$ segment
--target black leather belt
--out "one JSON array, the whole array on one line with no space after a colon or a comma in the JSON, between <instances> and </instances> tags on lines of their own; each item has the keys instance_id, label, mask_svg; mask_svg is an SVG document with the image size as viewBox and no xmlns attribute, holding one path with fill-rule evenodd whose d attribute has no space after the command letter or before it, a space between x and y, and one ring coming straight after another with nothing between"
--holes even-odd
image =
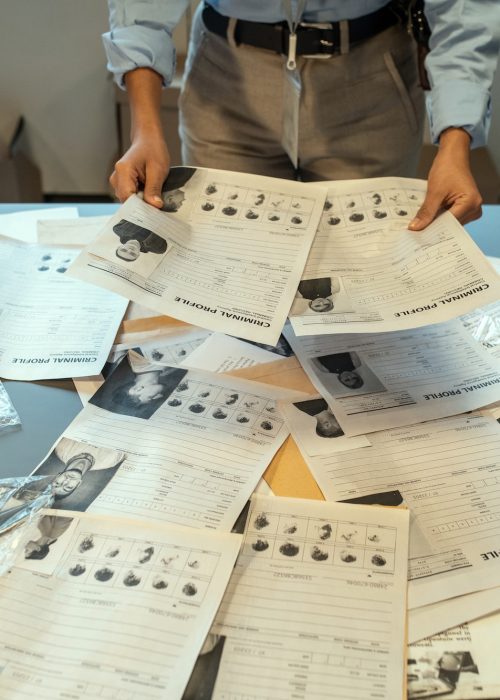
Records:
<instances>
[{"instance_id":1,"label":"black leather belt","mask_svg":"<svg viewBox=\"0 0 500 700\"><path fill-rule=\"evenodd\" d=\"M286 55L288 54L290 33L287 21L272 24L241 20L237 20L234 29L234 39L237 44L246 44ZM301 23L297 28L297 41L296 54L313 56L330 55L340 52L340 22L322 23L315 24ZM350 46L372 37L398 22L400 19L390 3L374 12L352 20L348 20L348 42ZM202 15L204 24L208 30L222 37L227 38L229 18L217 12L211 5L205 4Z\"/></svg>"}]
</instances>

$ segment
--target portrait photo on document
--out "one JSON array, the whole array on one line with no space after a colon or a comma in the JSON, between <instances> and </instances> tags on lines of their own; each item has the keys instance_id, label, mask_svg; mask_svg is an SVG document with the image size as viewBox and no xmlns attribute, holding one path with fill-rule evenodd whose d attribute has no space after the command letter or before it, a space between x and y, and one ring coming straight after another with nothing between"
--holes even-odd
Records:
<instances>
[{"instance_id":1,"label":"portrait photo on document","mask_svg":"<svg viewBox=\"0 0 500 700\"><path fill-rule=\"evenodd\" d=\"M294 428L298 434L300 440L304 442L306 449L314 449L315 443L320 440L342 437L344 434L335 416L323 398L317 398L294 403L293 405L297 410L310 417L315 420L308 420L294 421Z\"/></svg>"},{"instance_id":2,"label":"portrait photo on document","mask_svg":"<svg viewBox=\"0 0 500 700\"><path fill-rule=\"evenodd\" d=\"M179 214L183 219L187 216L194 200L198 196L201 185L198 170L192 167L178 166L170 169L168 176L162 186L161 196L163 201L163 205L161 211L173 214Z\"/></svg>"},{"instance_id":3,"label":"portrait photo on document","mask_svg":"<svg viewBox=\"0 0 500 700\"><path fill-rule=\"evenodd\" d=\"M110 227L89 246L88 252L117 265L124 269L135 273L147 279L159 265L172 247L172 243L163 236L153 231L144 224L124 219L121 219Z\"/></svg>"},{"instance_id":4,"label":"portrait photo on document","mask_svg":"<svg viewBox=\"0 0 500 700\"><path fill-rule=\"evenodd\" d=\"M40 517L32 529L28 540L22 548L15 566L44 574L52 574L57 566L61 556L67 547L70 540L77 521L72 517L45 514Z\"/></svg>"},{"instance_id":5,"label":"portrait photo on document","mask_svg":"<svg viewBox=\"0 0 500 700\"><path fill-rule=\"evenodd\" d=\"M290 311L290 316L315 315L320 316L321 314L336 313L346 313L354 311L351 300L345 291L342 281L339 277L327 277L323 278L304 279L299 283L295 298Z\"/></svg>"},{"instance_id":6,"label":"portrait photo on document","mask_svg":"<svg viewBox=\"0 0 500 700\"><path fill-rule=\"evenodd\" d=\"M328 392L335 398L383 392L387 391L385 386L367 365L365 361L354 351L343 352L319 356L310 359L320 381Z\"/></svg>"},{"instance_id":7,"label":"portrait photo on document","mask_svg":"<svg viewBox=\"0 0 500 700\"><path fill-rule=\"evenodd\" d=\"M144 419L149 419L169 397L187 373L187 369L176 367L162 366L158 370L141 372L134 372L130 364L129 358L125 357L88 402L113 413Z\"/></svg>"},{"instance_id":8,"label":"portrait photo on document","mask_svg":"<svg viewBox=\"0 0 500 700\"><path fill-rule=\"evenodd\" d=\"M53 508L59 510L85 511L108 484L126 458L126 454L121 451L100 447L63 437L59 441L49 455L35 471L34 476L46 476L52 485L54 496Z\"/></svg>"}]
</instances>

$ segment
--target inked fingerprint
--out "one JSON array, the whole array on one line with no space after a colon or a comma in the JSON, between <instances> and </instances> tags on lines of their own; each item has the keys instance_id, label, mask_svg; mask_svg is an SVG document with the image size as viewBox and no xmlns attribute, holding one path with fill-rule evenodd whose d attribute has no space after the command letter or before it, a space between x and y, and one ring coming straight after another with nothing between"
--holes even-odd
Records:
<instances>
[{"instance_id":1,"label":"inked fingerprint","mask_svg":"<svg viewBox=\"0 0 500 700\"><path fill-rule=\"evenodd\" d=\"M353 531L351 532L346 532L341 534L341 538L347 542L351 542L353 538L357 535L357 531Z\"/></svg>"},{"instance_id":2,"label":"inked fingerprint","mask_svg":"<svg viewBox=\"0 0 500 700\"><path fill-rule=\"evenodd\" d=\"M284 544L280 546L279 550L281 554L288 557L292 557L296 556L299 552L299 546L289 542Z\"/></svg>"},{"instance_id":3,"label":"inked fingerprint","mask_svg":"<svg viewBox=\"0 0 500 700\"><path fill-rule=\"evenodd\" d=\"M189 596L193 596L197 593L197 589L195 585L192 583L188 583L183 586L182 591L184 595Z\"/></svg>"},{"instance_id":4,"label":"inked fingerprint","mask_svg":"<svg viewBox=\"0 0 500 700\"><path fill-rule=\"evenodd\" d=\"M86 570L86 566L79 564L75 565L69 569L69 574L73 576L79 576L83 574Z\"/></svg>"},{"instance_id":5,"label":"inked fingerprint","mask_svg":"<svg viewBox=\"0 0 500 700\"><path fill-rule=\"evenodd\" d=\"M252 210L248 210L245 215L245 219L246 218L250 220L254 220L259 218L259 214L258 214Z\"/></svg>"},{"instance_id":6,"label":"inked fingerprint","mask_svg":"<svg viewBox=\"0 0 500 700\"><path fill-rule=\"evenodd\" d=\"M141 581L141 577L137 576L134 572L130 571L124 578L123 581L124 585L128 586L129 587L137 586L140 582Z\"/></svg>"},{"instance_id":7,"label":"inked fingerprint","mask_svg":"<svg viewBox=\"0 0 500 700\"><path fill-rule=\"evenodd\" d=\"M316 561L324 561L328 559L328 553L316 546L313 546L311 552L311 558Z\"/></svg>"},{"instance_id":8,"label":"inked fingerprint","mask_svg":"<svg viewBox=\"0 0 500 700\"><path fill-rule=\"evenodd\" d=\"M361 213L353 213L349 218L350 221L355 222L360 222L364 220L364 215Z\"/></svg>"},{"instance_id":9,"label":"inked fingerprint","mask_svg":"<svg viewBox=\"0 0 500 700\"><path fill-rule=\"evenodd\" d=\"M237 213L238 209L232 206L227 206L222 209L222 213L227 216L233 216Z\"/></svg>"},{"instance_id":10,"label":"inked fingerprint","mask_svg":"<svg viewBox=\"0 0 500 700\"><path fill-rule=\"evenodd\" d=\"M261 422L260 425L264 430L272 430L274 426L273 425L270 421L265 420Z\"/></svg>"},{"instance_id":11,"label":"inked fingerprint","mask_svg":"<svg viewBox=\"0 0 500 700\"><path fill-rule=\"evenodd\" d=\"M293 216L291 219L291 223L296 225L301 224L303 220L302 219L300 216Z\"/></svg>"},{"instance_id":12,"label":"inked fingerprint","mask_svg":"<svg viewBox=\"0 0 500 700\"><path fill-rule=\"evenodd\" d=\"M222 410L219 408L217 408L212 414L213 417L217 419L224 419L227 417L227 413Z\"/></svg>"},{"instance_id":13,"label":"inked fingerprint","mask_svg":"<svg viewBox=\"0 0 500 700\"><path fill-rule=\"evenodd\" d=\"M143 552L139 559L139 563L144 564L142 563L147 563L152 557L154 553L154 548L153 546L149 546L143 550Z\"/></svg>"},{"instance_id":14,"label":"inked fingerprint","mask_svg":"<svg viewBox=\"0 0 500 700\"><path fill-rule=\"evenodd\" d=\"M372 196L373 203L376 205L378 205L381 203L382 199L380 194L376 193L375 192Z\"/></svg>"},{"instance_id":15,"label":"inked fingerprint","mask_svg":"<svg viewBox=\"0 0 500 700\"><path fill-rule=\"evenodd\" d=\"M270 524L268 519L265 513L261 513L256 517L254 521L254 525L255 529L259 530L264 528L268 526Z\"/></svg>"},{"instance_id":16,"label":"inked fingerprint","mask_svg":"<svg viewBox=\"0 0 500 700\"><path fill-rule=\"evenodd\" d=\"M236 421L242 424L247 423L248 423L250 419L246 415L242 414L240 414L236 416Z\"/></svg>"},{"instance_id":17,"label":"inked fingerprint","mask_svg":"<svg viewBox=\"0 0 500 700\"><path fill-rule=\"evenodd\" d=\"M231 405L235 403L238 399L239 397L238 393L234 393L229 395L225 402L226 405Z\"/></svg>"},{"instance_id":18,"label":"inked fingerprint","mask_svg":"<svg viewBox=\"0 0 500 700\"><path fill-rule=\"evenodd\" d=\"M188 384L187 382L182 382L177 386L176 391L179 392L185 391L187 390L189 385Z\"/></svg>"},{"instance_id":19,"label":"inked fingerprint","mask_svg":"<svg viewBox=\"0 0 500 700\"><path fill-rule=\"evenodd\" d=\"M251 545L253 550L260 552L267 550L269 548L269 544L266 540L258 539Z\"/></svg>"},{"instance_id":20,"label":"inked fingerprint","mask_svg":"<svg viewBox=\"0 0 500 700\"><path fill-rule=\"evenodd\" d=\"M190 411L196 414L202 413L205 409L206 407L203 405L199 403L194 403L196 404L192 404L188 407Z\"/></svg>"},{"instance_id":21,"label":"inked fingerprint","mask_svg":"<svg viewBox=\"0 0 500 700\"><path fill-rule=\"evenodd\" d=\"M165 354L158 350L153 350L151 354L152 359L156 361L163 359L164 355Z\"/></svg>"},{"instance_id":22,"label":"inked fingerprint","mask_svg":"<svg viewBox=\"0 0 500 700\"><path fill-rule=\"evenodd\" d=\"M56 268L56 270L58 273L62 273L66 272L67 268L65 267L60 267Z\"/></svg>"},{"instance_id":23,"label":"inked fingerprint","mask_svg":"<svg viewBox=\"0 0 500 700\"><path fill-rule=\"evenodd\" d=\"M328 199L326 199L323 207L324 211L329 211L332 207L333 206L332 202Z\"/></svg>"},{"instance_id":24,"label":"inked fingerprint","mask_svg":"<svg viewBox=\"0 0 500 700\"><path fill-rule=\"evenodd\" d=\"M208 195L216 193L218 191L216 185L212 183L213 184L210 184L206 187L205 192Z\"/></svg>"},{"instance_id":25,"label":"inked fingerprint","mask_svg":"<svg viewBox=\"0 0 500 700\"><path fill-rule=\"evenodd\" d=\"M49 254L46 254L41 257L41 260L45 261L53 259L51 258L53 257Z\"/></svg>"},{"instance_id":26,"label":"inked fingerprint","mask_svg":"<svg viewBox=\"0 0 500 700\"><path fill-rule=\"evenodd\" d=\"M383 556L379 554L376 554L372 556L371 561L375 566L380 566L378 567L385 566L387 562L387 561Z\"/></svg>"},{"instance_id":27,"label":"inked fingerprint","mask_svg":"<svg viewBox=\"0 0 500 700\"><path fill-rule=\"evenodd\" d=\"M233 193L229 195L228 194L228 199L233 201L237 199L238 198L238 194L237 193Z\"/></svg>"},{"instance_id":28,"label":"inked fingerprint","mask_svg":"<svg viewBox=\"0 0 500 700\"><path fill-rule=\"evenodd\" d=\"M163 578L159 577L155 577L152 582L152 587L158 590L160 590L164 589L168 587L168 582L163 579Z\"/></svg>"},{"instance_id":29,"label":"inked fingerprint","mask_svg":"<svg viewBox=\"0 0 500 700\"><path fill-rule=\"evenodd\" d=\"M39 272L40 271L48 271L50 268L47 266L41 266L37 268Z\"/></svg>"},{"instance_id":30,"label":"inked fingerprint","mask_svg":"<svg viewBox=\"0 0 500 700\"><path fill-rule=\"evenodd\" d=\"M398 216L407 216L408 214L408 212L404 209L399 209L395 211Z\"/></svg>"},{"instance_id":31,"label":"inked fingerprint","mask_svg":"<svg viewBox=\"0 0 500 700\"><path fill-rule=\"evenodd\" d=\"M176 407L182 405L182 401L180 399L174 398L167 402L169 406Z\"/></svg>"},{"instance_id":32,"label":"inked fingerprint","mask_svg":"<svg viewBox=\"0 0 500 700\"><path fill-rule=\"evenodd\" d=\"M188 566L193 569L198 569L200 565L198 560L194 560L190 562L188 562Z\"/></svg>"},{"instance_id":33,"label":"inked fingerprint","mask_svg":"<svg viewBox=\"0 0 500 700\"><path fill-rule=\"evenodd\" d=\"M319 528L320 532L319 536L321 540L325 540L330 538L332 533L332 527L330 524L326 523Z\"/></svg>"},{"instance_id":34,"label":"inked fingerprint","mask_svg":"<svg viewBox=\"0 0 500 700\"><path fill-rule=\"evenodd\" d=\"M295 525L290 525L292 526L285 527L284 532L286 534L294 534L297 530L297 526Z\"/></svg>"},{"instance_id":35,"label":"inked fingerprint","mask_svg":"<svg viewBox=\"0 0 500 700\"><path fill-rule=\"evenodd\" d=\"M165 566L167 567L173 562L180 557L178 556L180 555L174 555L167 558L164 557L161 559L161 563Z\"/></svg>"},{"instance_id":36,"label":"inked fingerprint","mask_svg":"<svg viewBox=\"0 0 500 700\"><path fill-rule=\"evenodd\" d=\"M340 557L343 562L350 563L354 562L358 559L357 558L353 553L347 551L343 551L340 556Z\"/></svg>"},{"instance_id":37,"label":"inked fingerprint","mask_svg":"<svg viewBox=\"0 0 500 700\"><path fill-rule=\"evenodd\" d=\"M114 570L113 570L108 567L104 567L104 568L97 570L94 574L94 578L97 580L101 582L105 582L109 580L113 577L114 573Z\"/></svg>"},{"instance_id":38,"label":"inked fingerprint","mask_svg":"<svg viewBox=\"0 0 500 700\"><path fill-rule=\"evenodd\" d=\"M356 202L353 200L352 200L346 204L346 208L354 208L356 206Z\"/></svg>"},{"instance_id":39,"label":"inked fingerprint","mask_svg":"<svg viewBox=\"0 0 500 700\"><path fill-rule=\"evenodd\" d=\"M177 356L179 357L183 357L187 355L187 351L183 348L179 350L178 349Z\"/></svg>"},{"instance_id":40,"label":"inked fingerprint","mask_svg":"<svg viewBox=\"0 0 500 700\"><path fill-rule=\"evenodd\" d=\"M255 198L254 203L255 206L259 206L263 203L265 199L265 195L262 193Z\"/></svg>"},{"instance_id":41,"label":"inked fingerprint","mask_svg":"<svg viewBox=\"0 0 500 700\"><path fill-rule=\"evenodd\" d=\"M200 206L203 211L211 211L213 210L215 205L211 202L206 202Z\"/></svg>"},{"instance_id":42,"label":"inked fingerprint","mask_svg":"<svg viewBox=\"0 0 500 700\"><path fill-rule=\"evenodd\" d=\"M336 216L333 216L328 219L328 224L332 226L338 225L339 224L341 220L340 218Z\"/></svg>"},{"instance_id":43,"label":"inked fingerprint","mask_svg":"<svg viewBox=\"0 0 500 700\"><path fill-rule=\"evenodd\" d=\"M199 393L200 398L208 398L206 397L210 396L210 391L203 391Z\"/></svg>"},{"instance_id":44,"label":"inked fingerprint","mask_svg":"<svg viewBox=\"0 0 500 700\"><path fill-rule=\"evenodd\" d=\"M376 533L370 536L370 535L367 536L369 541L374 542L376 543L380 541L380 539L379 537Z\"/></svg>"},{"instance_id":45,"label":"inked fingerprint","mask_svg":"<svg viewBox=\"0 0 500 700\"><path fill-rule=\"evenodd\" d=\"M91 535L86 537L81 541L81 542L78 548L81 553L91 550L95 545L94 546L93 536Z\"/></svg>"},{"instance_id":46,"label":"inked fingerprint","mask_svg":"<svg viewBox=\"0 0 500 700\"><path fill-rule=\"evenodd\" d=\"M268 216L268 220L272 222L275 222L280 220L280 216L276 214L269 214Z\"/></svg>"},{"instance_id":47,"label":"inked fingerprint","mask_svg":"<svg viewBox=\"0 0 500 700\"><path fill-rule=\"evenodd\" d=\"M107 557L112 558L116 557L119 553L119 548L113 548L109 550L108 550L105 555Z\"/></svg>"},{"instance_id":48,"label":"inked fingerprint","mask_svg":"<svg viewBox=\"0 0 500 700\"><path fill-rule=\"evenodd\" d=\"M387 217L387 212L379 210L374 210L373 214L376 219L382 219Z\"/></svg>"}]
</instances>

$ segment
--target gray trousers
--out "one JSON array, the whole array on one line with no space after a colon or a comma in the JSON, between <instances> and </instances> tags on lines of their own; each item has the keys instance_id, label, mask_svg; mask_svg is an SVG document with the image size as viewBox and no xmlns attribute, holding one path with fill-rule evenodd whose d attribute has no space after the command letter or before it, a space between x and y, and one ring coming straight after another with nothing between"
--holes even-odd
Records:
<instances>
[{"instance_id":1,"label":"gray trousers","mask_svg":"<svg viewBox=\"0 0 500 700\"><path fill-rule=\"evenodd\" d=\"M183 87L180 99L180 132L184 165L210 167L306 181L391 176L414 176L421 146L424 114L424 97L417 81L416 49L404 28L395 26L351 48L349 52L329 59L300 58L298 62L302 83L299 113L299 169L297 173L281 144L283 118L284 58L272 52L245 45L232 46L224 39L206 30L198 11L194 21Z\"/></svg>"}]
</instances>

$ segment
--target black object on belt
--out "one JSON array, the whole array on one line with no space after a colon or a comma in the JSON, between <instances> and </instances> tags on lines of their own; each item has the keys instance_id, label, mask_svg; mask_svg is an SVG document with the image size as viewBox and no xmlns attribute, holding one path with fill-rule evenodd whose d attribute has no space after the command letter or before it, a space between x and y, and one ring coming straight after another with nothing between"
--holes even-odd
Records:
<instances>
[{"instance_id":1,"label":"black object on belt","mask_svg":"<svg viewBox=\"0 0 500 700\"><path fill-rule=\"evenodd\" d=\"M270 50L277 53L287 55L288 51L290 31L287 22L271 23L263 23L237 19L234 30L234 39L237 44L246 44L259 48ZM327 24L329 28L320 28L316 26L299 25L296 32L297 36L296 55L310 55L333 54L340 52L340 22L326 23L321 22L321 26ZM349 46L365 40L379 33L400 21L400 19L390 3L374 12L348 21L349 35ZM202 14L203 22L208 30L226 39L229 22L229 18L217 12L211 5L205 4Z\"/></svg>"}]
</instances>

